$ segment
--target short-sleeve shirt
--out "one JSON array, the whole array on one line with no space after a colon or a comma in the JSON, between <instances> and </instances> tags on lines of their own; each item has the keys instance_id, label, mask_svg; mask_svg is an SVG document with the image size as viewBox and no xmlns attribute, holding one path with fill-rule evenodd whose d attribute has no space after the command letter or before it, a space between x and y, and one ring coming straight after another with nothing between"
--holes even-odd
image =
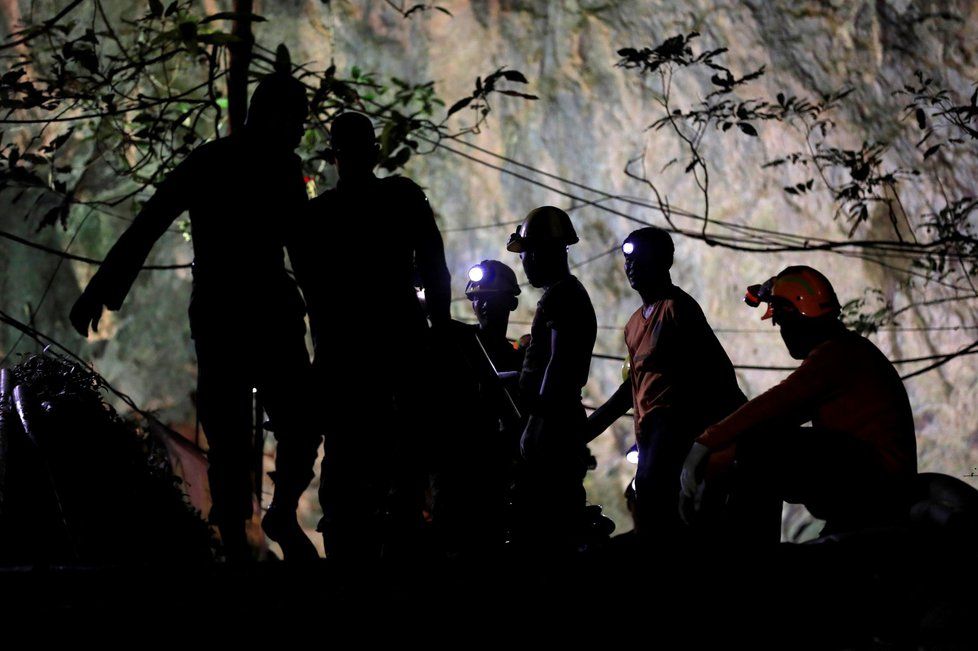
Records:
<instances>
[{"instance_id":1,"label":"short-sleeve shirt","mask_svg":"<svg viewBox=\"0 0 978 651\"><path fill-rule=\"evenodd\" d=\"M673 422L683 423L694 436L710 425L722 419L747 400L738 386L732 363L714 333L701 309L694 299L678 287L670 285L659 300L653 303L646 318L644 306L636 311L626 324L624 333L631 364L630 377L632 385L636 435L641 439L647 428L649 415L657 409L670 409Z\"/></svg>"},{"instance_id":2,"label":"short-sleeve shirt","mask_svg":"<svg viewBox=\"0 0 978 651\"><path fill-rule=\"evenodd\" d=\"M553 331L559 331L563 343L567 345L562 361L562 372L567 374L560 384L568 389L567 394L553 397L561 403L580 404L581 392L589 377L591 355L596 338L597 327L595 313L587 291L575 276L569 275L547 289L538 303L531 327L531 339L526 351L520 378L520 392L524 403L532 411L538 403L543 380L552 356L551 344Z\"/></svg>"}]
</instances>

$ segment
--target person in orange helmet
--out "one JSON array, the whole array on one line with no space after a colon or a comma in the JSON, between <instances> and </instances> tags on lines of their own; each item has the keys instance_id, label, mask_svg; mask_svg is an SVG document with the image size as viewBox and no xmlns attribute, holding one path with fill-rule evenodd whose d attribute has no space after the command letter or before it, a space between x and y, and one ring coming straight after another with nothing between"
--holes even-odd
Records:
<instances>
[{"instance_id":1,"label":"person in orange helmet","mask_svg":"<svg viewBox=\"0 0 978 651\"><path fill-rule=\"evenodd\" d=\"M847 329L839 318L841 307L832 285L823 274L808 266L790 266L762 285L749 286L744 301L753 307L768 304L762 319L776 324L791 356L803 362L784 381L753 399L721 421L705 429L688 453L681 476L680 510L688 520L696 512L710 458L736 445L736 477L730 504L736 532L745 541L776 543L780 538L781 500L804 504L814 516L826 521L823 535L897 523L908 513L908 494L917 469L914 423L907 392L893 365L871 341Z\"/></svg>"}]
</instances>

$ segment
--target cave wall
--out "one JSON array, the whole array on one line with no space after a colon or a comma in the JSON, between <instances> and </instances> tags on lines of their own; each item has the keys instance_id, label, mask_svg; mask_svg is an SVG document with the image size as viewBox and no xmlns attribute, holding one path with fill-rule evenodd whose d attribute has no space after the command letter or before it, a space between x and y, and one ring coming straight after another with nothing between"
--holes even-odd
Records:
<instances>
[{"instance_id":1,"label":"cave wall","mask_svg":"<svg viewBox=\"0 0 978 651\"><path fill-rule=\"evenodd\" d=\"M978 3L883 0L812 2L738 0L729 2L465 0L437 1L453 15L428 10L404 19L383 2L301 0L259 1L255 9L269 20L256 26L256 37L266 45L288 44L295 60L325 67L332 57L342 71L354 67L413 80L435 79L439 93L448 103L471 92L475 76L505 66L523 71L538 102L498 96L486 129L466 140L533 167L613 193L649 199L649 189L622 173L627 161L646 151L646 163L675 205L702 212L702 200L679 165L657 171L679 152L674 138L644 129L655 117L654 80L614 67L619 47L655 45L671 35L697 29L701 47L729 47L725 62L740 74L765 64L766 74L741 96L772 98L778 91L805 97L851 84L855 91L837 115L836 142L851 147L866 139L901 142L890 154L894 165L920 164L911 120L901 119L904 101L891 95L919 68L967 97L978 74L975 58ZM36 323L81 348L104 374L142 403L176 421L194 420L189 397L196 371L185 316L190 284L187 274L142 274L122 312L107 319L105 336L84 344L67 330L67 309L90 270L72 263L61 269ZM516 255L504 251L510 227L456 230L519 219L534 206L551 204L570 209L582 242L571 249L571 263L584 261L615 246L638 224L440 149L411 161L406 172L426 188L444 233L455 296L461 297L467 268L485 258L503 259L523 277ZM785 255L737 253L678 236L673 280L699 301L735 364L792 365L776 332L740 301L745 285L765 280L789 263L810 264L826 271L843 301L860 296L866 287L879 288L897 308L910 300L902 274L867 261L819 253ZM765 125L757 139L736 132L713 133L703 142L713 181L709 212L716 219L796 232L843 237L847 226L831 217L834 207L825 191L799 198L786 195L781 188L800 179L790 169L760 169L762 162L803 144L789 129ZM978 465L978 418L975 357L963 357L907 383L916 418L921 468L962 476ZM961 328L930 331L885 330L871 337L893 359L954 350L975 339L975 301L934 309L908 310L897 326ZM595 351L624 355L620 328L639 303L625 282L619 254L596 258L576 271L591 293L601 326ZM20 311L41 293L54 263L44 256L0 242L0 299L6 311ZM589 480L592 500L611 505L616 520L626 525L619 494L633 472L621 458L631 442L631 423L624 420L592 446L602 464ZM975 193L974 146L965 165L957 154L941 152L934 159L949 193ZM75 246L78 252L101 257L125 222L94 217L86 221ZM620 382L620 364L595 359L585 402L598 405ZM908 212L918 214L937 204L941 188L925 174L903 192ZM457 144L452 147L594 202L600 195L531 173ZM674 97L679 106L693 103L712 89L701 74L675 82ZM190 258L189 246L178 233L167 234L152 256L155 260L184 262ZM744 392L754 396L785 376L783 372L739 371ZM539 291L526 288L509 334L514 337L526 332ZM613 200L606 205L636 218L664 226L658 212ZM889 237L889 222L875 214L859 233L866 237ZM4 211L4 226L30 233L13 208ZM72 233L42 233L48 244L64 246ZM914 20L933 11L954 13L959 20ZM941 286L918 287L915 296L941 296ZM465 300L452 305L457 317L470 317ZM3 330L0 345L5 352L15 336ZM677 219L683 228L699 228L699 224ZM351 318L351 341L356 341L355 314ZM325 169L319 188L333 181Z\"/></svg>"}]
</instances>

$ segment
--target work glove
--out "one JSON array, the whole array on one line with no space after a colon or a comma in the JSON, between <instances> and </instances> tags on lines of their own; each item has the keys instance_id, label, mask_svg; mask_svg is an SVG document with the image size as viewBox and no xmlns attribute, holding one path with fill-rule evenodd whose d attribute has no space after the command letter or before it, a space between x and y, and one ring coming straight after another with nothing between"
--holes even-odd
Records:
<instances>
[{"instance_id":1,"label":"work glove","mask_svg":"<svg viewBox=\"0 0 978 651\"><path fill-rule=\"evenodd\" d=\"M709 448L695 441L684 462L680 477L680 492L679 505L680 517L687 525L691 524L702 505L703 494L705 489L705 471L710 452Z\"/></svg>"}]
</instances>

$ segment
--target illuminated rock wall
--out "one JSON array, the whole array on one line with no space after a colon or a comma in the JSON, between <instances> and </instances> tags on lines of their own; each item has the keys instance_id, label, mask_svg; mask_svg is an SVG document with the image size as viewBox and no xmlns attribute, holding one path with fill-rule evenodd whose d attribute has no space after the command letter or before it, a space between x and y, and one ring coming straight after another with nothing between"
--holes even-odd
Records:
<instances>
[{"instance_id":1,"label":"illuminated rock wall","mask_svg":"<svg viewBox=\"0 0 978 651\"><path fill-rule=\"evenodd\" d=\"M847 85L855 89L836 116L836 143L851 147L865 140L895 141L890 165L921 166L915 125L901 113L904 100L893 96L918 68L967 98L978 75L975 59L978 7L975 3L845 2L759 2L438 1L452 16L431 9L403 18L383 2L331 1L333 16L321 0L264 1L255 9L269 20L256 26L256 38L271 47L284 40L297 60L323 68L334 58L341 71L358 68L417 81L435 79L440 96L450 102L471 92L475 77L505 66L523 71L538 102L496 96L487 128L465 141L564 179L549 178L455 142L451 148L553 187L548 189L442 149L411 161L406 172L426 187L443 229L456 296L462 296L465 270L483 258L498 258L519 269L518 258L503 249L511 226L472 228L519 219L532 207L549 203L569 209L583 241L571 250L572 264L590 260L575 271L591 292L601 326L596 351L613 355L624 354L620 329L639 302L625 282L618 253L601 256L640 224L586 203L595 202L633 218L663 225L659 212L582 189L571 181L616 194L650 200L649 188L622 173L627 161L645 152L646 168L674 205L702 214L704 202L679 164L659 172L668 161L682 154L674 137L644 129L659 115L654 101L655 79L614 67L618 48L653 46L671 35L698 30L697 48L729 47L724 62L738 74L766 65L766 75L743 91L740 97L811 96ZM824 254L743 254L679 236L673 279L699 301L735 364L784 366L792 364L776 332L740 301L745 285L762 281L789 263L806 263L824 269L844 300L860 296L865 288L879 288L897 308L909 303L903 274L860 259ZM143 274L124 310L106 324L113 339L88 345L101 371L143 403L175 420L192 421L193 356L185 316L190 280L183 274ZM762 125L758 139L732 130L707 134L702 147L711 172L710 214L713 219L818 236L844 238L847 224L832 220L834 205L824 189L799 198L786 195L781 187L806 179L804 170L760 169L764 161L803 147L801 139L781 125ZM917 421L921 468L961 476L978 464L975 357L965 357L907 383ZM957 350L978 336L975 324L975 301L905 311L896 327L950 329L881 331L872 338L893 359ZM620 494L632 471L621 459L631 440L631 424L624 420L592 446L602 463L589 481L593 500L612 506L617 521L626 524ZM39 296L54 263L35 254L0 243L3 309L14 312ZM87 269L73 265L63 269L36 321L68 340L66 312ZM956 153L940 152L932 158L949 194L975 194L975 147ZM103 254L124 223L93 217L80 234L76 249L97 257ZM940 189L929 172L901 187L907 211L916 216L937 205ZM598 405L620 382L620 363L595 359L585 401ZM672 100L687 107L713 89L706 75L676 76ZM740 371L741 386L752 396L784 377L784 372ZM172 232L153 255L156 260L187 261L190 246ZM509 335L526 333L539 291L526 288ZM891 237L890 222L875 214L857 235L866 239ZM914 297L946 296L945 287L916 288ZM52 245L63 246L70 234L43 234ZM677 217L677 226L698 230L702 223ZM356 315L343 315L350 323L350 341L356 343ZM457 317L470 317L467 303L453 305ZM258 341L248 355L270 354L265 344ZM0 341L6 351L14 338L5 330ZM934 12L950 12L958 18L925 17ZM319 184L322 189L332 181L327 170ZM462 112L451 124L470 119Z\"/></svg>"}]
</instances>

